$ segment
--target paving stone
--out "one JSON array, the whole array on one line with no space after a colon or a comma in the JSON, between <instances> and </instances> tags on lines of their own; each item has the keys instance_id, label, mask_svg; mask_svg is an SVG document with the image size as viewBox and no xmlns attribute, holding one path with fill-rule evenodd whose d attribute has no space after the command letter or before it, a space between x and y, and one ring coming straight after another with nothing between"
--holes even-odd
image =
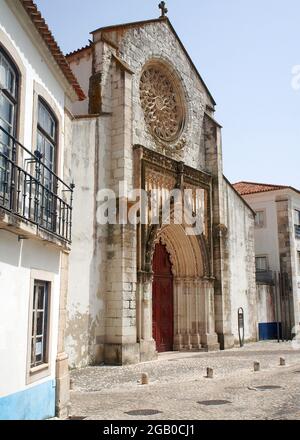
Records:
<instances>
[{"instance_id":1,"label":"paving stone","mask_svg":"<svg viewBox=\"0 0 300 440\"><path fill-rule=\"evenodd\" d=\"M299 375L295 374L300 368L300 351L293 349L291 343L260 342L228 351L213 353L176 353L162 354L157 361L123 367L90 367L71 372L74 382L74 391L71 391L71 415L99 420L128 419L154 420L189 419L209 420L226 419L300 419L299 407L300 401ZM130 416L127 412L153 409L161 413L145 416ZM212 382L205 379L207 362L215 370L215 378ZM140 385L141 373L148 373L151 378L151 384L145 388ZM230 401L225 405L199 405L200 401ZM284 356L289 365L284 369L278 365L278 356ZM260 361L262 371L253 373L253 361ZM259 387L276 386L276 388L258 392ZM177 362L170 362L171 358Z\"/></svg>"}]
</instances>

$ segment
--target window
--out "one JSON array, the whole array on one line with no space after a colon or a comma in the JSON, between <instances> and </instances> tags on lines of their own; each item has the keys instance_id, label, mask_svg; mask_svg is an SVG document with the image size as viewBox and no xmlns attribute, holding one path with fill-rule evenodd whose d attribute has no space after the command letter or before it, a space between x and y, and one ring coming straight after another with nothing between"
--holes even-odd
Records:
<instances>
[{"instance_id":1,"label":"window","mask_svg":"<svg viewBox=\"0 0 300 440\"><path fill-rule=\"evenodd\" d=\"M258 256L260 257L256 257L256 271L259 272L264 272L268 271L268 260L267 256Z\"/></svg>"},{"instance_id":2,"label":"window","mask_svg":"<svg viewBox=\"0 0 300 440\"><path fill-rule=\"evenodd\" d=\"M56 147L57 131L57 125L56 120L53 114L49 108L43 100L39 98L38 109L38 114L37 147L38 151L42 154L43 158L43 163L53 172L55 172ZM45 176L45 180L49 180L49 176Z\"/></svg>"},{"instance_id":3,"label":"window","mask_svg":"<svg viewBox=\"0 0 300 440\"><path fill-rule=\"evenodd\" d=\"M33 304L32 315L31 351L31 369L48 363L48 335L49 313L49 304L50 284L49 282L34 280Z\"/></svg>"},{"instance_id":4,"label":"window","mask_svg":"<svg viewBox=\"0 0 300 440\"><path fill-rule=\"evenodd\" d=\"M297 273L299 277L300 275L300 251L298 251L297 254Z\"/></svg>"},{"instance_id":5,"label":"window","mask_svg":"<svg viewBox=\"0 0 300 440\"><path fill-rule=\"evenodd\" d=\"M300 227L300 212L299 210L295 210L295 225Z\"/></svg>"},{"instance_id":6,"label":"window","mask_svg":"<svg viewBox=\"0 0 300 440\"><path fill-rule=\"evenodd\" d=\"M40 180L42 184L40 196L40 219L44 222L46 227L51 229L55 229L55 199L53 195L56 191L56 184L53 173L55 173L56 169L57 132L57 125L55 117L45 102L40 97L38 104L37 142L37 150L41 153L42 161L46 167L41 167L41 171Z\"/></svg>"},{"instance_id":7,"label":"window","mask_svg":"<svg viewBox=\"0 0 300 440\"><path fill-rule=\"evenodd\" d=\"M265 220L266 214L265 216L265 211L261 210L263 211L257 211L256 214L255 221L255 225L257 228L261 228L265 227Z\"/></svg>"},{"instance_id":8,"label":"window","mask_svg":"<svg viewBox=\"0 0 300 440\"><path fill-rule=\"evenodd\" d=\"M10 138L3 130L4 130L12 136L15 136L16 132L16 121L18 92L18 74L15 66L5 52L0 47L0 126L2 130L0 129L0 197L7 201L9 197L9 188L8 188L10 169L9 162L12 158L12 143Z\"/></svg>"}]
</instances>

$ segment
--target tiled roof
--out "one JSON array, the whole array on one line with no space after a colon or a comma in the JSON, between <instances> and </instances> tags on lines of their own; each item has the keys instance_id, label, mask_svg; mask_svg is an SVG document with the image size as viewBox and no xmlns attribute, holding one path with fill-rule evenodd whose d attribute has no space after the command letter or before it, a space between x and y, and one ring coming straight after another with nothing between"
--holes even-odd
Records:
<instances>
[{"instance_id":1,"label":"tiled roof","mask_svg":"<svg viewBox=\"0 0 300 440\"><path fill-rule=\"evenodd\" d=\"M60 48L54 38L48 26L37 7L35 3L31 0L19 0L22 5L30 18L35 27L46 44L65 77L75 91L79 99L80 100L84 100L86 97Z\"/></svg>"},{"instance_id":2,"label":"tiled roof","mask_svg":"<svg viewBox=\"0 0 300 440\"><path fill-rule=\"evenodd\" d=\"M78 54L82 52L84 52L92 49L91 43L83 47L66 54L65 57L68 58Z\"/></svg>"},{"instance_id":3,"label":"tiled roof","mask_svg":"<svg viewBox=\"0 0 300 440\"><path fill-rule=\"evenodd\" d=\"M294 190L298 192L297 190L291 187L287 186L279 185L267 184L251 182L247 182L241 181L243 182L238 182L233 185L237 192L242 195L246 195L272 191L284 189L290 189Z\"/></svg>"}]
</instances>

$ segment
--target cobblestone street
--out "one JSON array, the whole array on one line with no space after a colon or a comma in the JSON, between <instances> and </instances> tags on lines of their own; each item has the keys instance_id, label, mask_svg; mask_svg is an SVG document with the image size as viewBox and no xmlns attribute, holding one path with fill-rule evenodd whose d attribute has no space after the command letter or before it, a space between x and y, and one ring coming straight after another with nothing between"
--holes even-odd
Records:
<instances>
[{"instance_id":1,"label":"cobblestone street","mask_svg":"<svg viewBox=\"0 0 300 440\"><path fill-rule=\"evenodd\" d=\"M208 353L167 353L160 355L157 361L125 367L90 367L72 372L73 390L71 394L71 416L97 420L162 419L166 420L181 419L215 420L220 419L300 419L300 351L293 348L291 343L263 342L246 345L243 349L238 348L228 351ZM157 414L137 417L126 413L136 410L156 410ZM150 385L140 385L141 373L149 373ZM205 378L207 366L214 369L214 379ZM253 363L256 361L260 362L261 372L253 372ZM279 358L284 356L287 366L279 366ZM209 402L215 400L224 402ZM271 387L266 389L258 387Z\"/></svg>"}]
</instances>

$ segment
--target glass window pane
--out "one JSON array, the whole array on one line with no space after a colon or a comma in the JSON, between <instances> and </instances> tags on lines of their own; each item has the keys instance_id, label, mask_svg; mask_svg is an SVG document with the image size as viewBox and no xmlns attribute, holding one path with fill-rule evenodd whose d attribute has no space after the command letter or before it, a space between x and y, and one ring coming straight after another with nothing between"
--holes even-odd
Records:
<instances>
[{"instance_id":1,"label":"glass window pane","mask_svg":"<svg viewBox=\"0 0 300 440\"><path fill-rule=\"evenodd\" d=\"M36 319L37 325L36 332L37 336L42 336L43 334L43 326L44 312L37 312L37 321Z\"/></svg>"},{"instance_id":2,"label":"glass window pane","mask_svg":"<svg viewBox=\"0 0 300 440\"><path fill-rule=\"evenodd\" d=\"M44 310L45 306L44 307L45 290L44 286L39 286L38 293L38 304L37 308L40 310Z\"/></svg>"},{"instance_id":3,"label":"glass window pane","mask_svg":"<svg viewBox=\"0 0 300 440\"><path fill-rule=\"evenodd\" d=\"M6 122L10 125L12 125L13 121L13 113L14 107L12 103L0 92L0 117Z\"/></svg>"},{"instance_id":4,"label":"glass window pane","mask_svg":"<svg viewBox=\"0 0 300 440\"><path fill-rule=\"evenodd\" d=\"M9 69L7 76L7 88L14 97L15 95L15 77L14 73L10 70Z\"/></svg>"},{"instance_id":5,"label":"glass window pane","mask_svg":"<svg viewBox=\"0 0 300 440\"><path fill-rule=\"evenodd\" d=\"M33 311L32 322L32 336L36 335L35 334L35 329L36 319L36 315L35 311Z\"/></svg>"},{"instance_id":6,"label":"glass window pane","mask_svg":"<svg viewBox=\"0 0 300 440\"><path fill-rule=\"evenodd\" d=\"M14 71L13 67L10 62L5 56L3 53L0 53L0 82L2 87L7 91L15 98L16 96L16 75Z\"/></svg>"},{"instance_id":7,"label":"glass window pane","mask_svg":"<svg viewBox=\"0 0 300 440\"><path fill-rule=\"evenodd\" d=\"M259 271L267 271L268 267L267 266L267 257L256 257L256 270Z\"/></svg>"},{"instance_id":8,"label":"glass window pane","mask_svg":"<svg viewBox=\"0 0 300 440\"><path fill-rule=\"evenodd\" d=\"M33 307L32 339L31 344L31 367L37 366L48 361L45 357L47 348L44 341L47 341L47 323L48 319L47 315L48 311L47 303L48 291L48 282L35 281L34 287L33 298L34 302Z\"/></svg>"},{"instance_id":9,"label":"glass window pane","mask_svg":"<svg viewBox=\"0 0 300 440\"><path fill-rule=\"evenodd\" d=\"M54 118L52 117L50 113L43 104L42 102L39 102L38 117L38 122L39 124L48 135L50 137L54 140L55 140L56 133L56 126Z\"/></svg>"},{"instance_id":10,"label":"glass window pane","mask_svg":"<svg viewBox=\"0 0 300 440\"><path fill-rule=\"evenodd\" d=\"M32 337L31 346L31 365L32 367L35 366L35 345L34 340Z\"/></svg>"}]
</instances>

